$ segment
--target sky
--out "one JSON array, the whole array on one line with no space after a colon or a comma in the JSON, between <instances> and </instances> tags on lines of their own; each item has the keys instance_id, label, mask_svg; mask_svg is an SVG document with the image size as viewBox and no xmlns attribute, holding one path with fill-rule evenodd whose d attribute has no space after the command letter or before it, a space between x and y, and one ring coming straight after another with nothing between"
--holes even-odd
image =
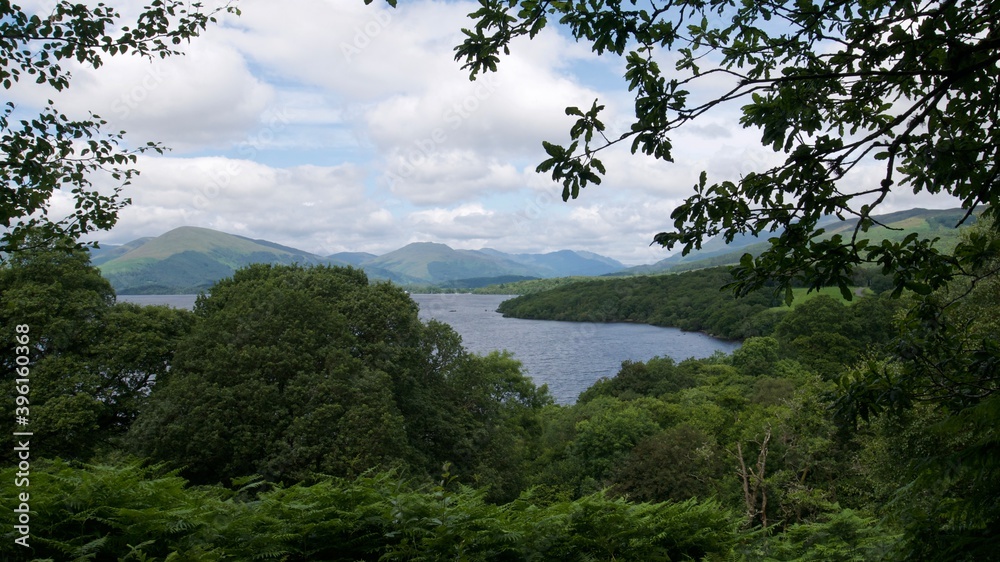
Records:
<instances>
[{"instance_id":1,"label":"sky","mask_svg":"<svg viewBox=\"0 0 1000 562\"><path fill-rule=\"evenodd\" d=\"M136 166L142 174L123 192L133 203L120 212L118 226L95 237L105 244L118 244L185 226L198 226L284 244L323 256L347 250L383 254L413 242L439 241L457 249L492 248L513 253L536 253L567 249L597 252L630 265L653 263L668 256L666 249L649 245L654 235L670 228L669 214L691 191L703 169L712 180L732 179L783 161L782 155L759 145L760 132L740 128L738 106L724 106L672 135L675 163L664 163L617 147L601 155L608 172L602 184L588 186L577 200L561 201L562 186L534 169L545 157L542 140L566 144L573 119L563 113L566 106L589 108L596 98L607 107L602 117L612 136L627 130L632 104L623 80L624 60L611 56L598 56L554 26L530 41L516 41L495 72L472 81L452 55L476 2L401 0L395 10L378 0L367 7L362 0L240 0L241 17L226 16L183 49L186 55L153 61L131 56L108 57L101 68L75 67L71 87L61 94L20 85L8 93L19 106L30 107L45 96L72 117L94 112L108 121L107 131L124 130L135 147L156 140L171 149L165 155L143 155ZM881 208L888 212L915 207L957 207L956 201L895 192ZM69 209L70 199L63 193L54 200L53 214ZM44 10L51 0L20 2L26 10ZM117 3L125 18L143 3ZM709 83L694 95L710 95L725 85ZM877 182L878 167L858 172Z\"/></svg>"}]
</instances>

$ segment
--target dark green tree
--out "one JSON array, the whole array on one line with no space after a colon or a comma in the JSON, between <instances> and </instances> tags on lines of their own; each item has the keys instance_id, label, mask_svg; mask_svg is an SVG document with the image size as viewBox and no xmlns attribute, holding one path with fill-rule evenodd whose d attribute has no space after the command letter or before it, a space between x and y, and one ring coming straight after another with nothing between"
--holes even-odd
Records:
<instances>
[{"instance_id":1,"label":"dark green tree","mask_svg":"<svg viewBox=\"0 0 1000 562\"><path fill-rule=\"evenodd\" d=\"M215 285L210 296L199 297L194 310L199 322L191 336L179 345L174 370L155 387L150 403L133 428L130 439L140 453L158 460L171 461L197 482L216 482L251 474L298 479L315 472L355 474L390 459L410 459L414 453L405 439L403 416L395 402L393 382L384 370L415 345L418 326L412 304L400 312L386 302L386 315L377 320L372 312L353 318L346 309L359 307L368 292L383 291L382 287L369 287L365 275L356 269L310 269L254 265ZM382 340L380 332L395 318L394 334Z\"/></svg>"},{"instance_id":2,"label":"dark green tree","mask_svg":"<svg viewBox=\"0 0 1000 562\"><path fill-rule=\"evenodd\" d=\"M655 357L645 362L623 361L617 374L610 378L605 377L598 380L580 395L578 402L587 402L601 396L610 396L622 399L632 399L644 396L657 396L669 392L673 392L686 387L693 386L694 382L690 374L682 369L678 369L672 358Z\"/></svg>"},{"instance_id":3,"label":"dark green tree","mask_svg":"<svg viewBox=\"0 0 1000 562\"><path fill-rule=\"evenodd\" d=\"M755 376L770 375L775 365L779 358L779 343L774 337L748 337L739 348L732 353L732 364L745 375Z\"/></svg>"},{"instance_id":4,"label":"dark green tree","mask_svg":"<svg viewBox=\"0 0 1000 562\"><path fill-rule=\"evenodd\" d=\"M68 237L74 240L91 231L110 229L116 223L118 211L130 202L120 192L138 172L132 167L138 154L150 150L162 152L163 148L155 143L129 148L122 132L107 133L102 130L107 122L94 113L82 120L66 116L50 100L34 117L7 101L0 113L0 257L23 246L31 232L35 241L43 246L55 238ZM71 86L70 63L83 63L99 68L106 57L131 54L151 59L179 54L178 46L199 35L220 11L239 12L228 4L218 9L205 9L202 4L170 0L157 0L144 8L134 23L125 22L114 7L99 3L96 7L60 0L47 13L33 13L7 1L0 3L0 83L6 91L25 81L59 92ZM73 212L65 217L50 217L50 200L57 191L66 191L76 204ZM91 180L95 173L106 173L117 185L110 193L98 189Z\"/></svg>"},{"instance_id":5,"label":"dark green tree","mask_svg":"<svg viewBox=\"0 0 1000 562\"><path fill-rule=\"evenodd\" d=\"M901 307L899 302L886 296L860 298L854 304L848 305L825 295L820 295L798 305L781 320L776 327L774 335L785 357L796 360L828 379L837 378L863 357L874 357L883 356L891 351L890 345L898 334L898 329L895 324Z\"/></svg>"},{"instance_id":6,"label":"dark green tree","mask_svg":"<svg viewBox=\"0 0 1000 562\"><path fill-rule=\"evenodd\" d=\"M117 304L111 286L90 263L87 252L73 248L71 239L59 246L42 247L32 240L31 248L14 254L0 269L0 346L3 350L15 350L18 324L27 328L30 426L38 441L40 454L84 459L120 438L139 412L155 380L168 374L177 340L189 331L194 317L188 312L161 307L141 307L127 303ZM3 370L2 384L5 395L12 396L17 372L13 354L7 353L0 360Z\"/></svg>"},{"instance_id":7,"label":"dark green tree","mask_svg":"<svg viewBox=\"0 0 1000 562\"><path fill-rule=\"evenodd\" d=\"M716 486L724 471L723 453L713 439L702 431L685 424L680 424L639 441L624 461L614 470L612 490L636 501L660 502L665 501L682 501L692 498L704 499L715 496Z\"/></svg>"},{"instance_id":8,"label":"dark green tree","mask_svg":"<svg viewBox=\"0 0 1000 562\"><path fill-rule=\"evenodd\" d=\"M582 418L573 427L572 441L566 449L569 470L566 471L567 480L576 488L575 493L582 495L595 492L610 485L613 472L626 459L637 444L661 430L649 408L649 401L624 401L616 398L598 397L584 404L575 415Z\"/></svg>"},{"instance_id":9,"label":"dark green tree","mask_svg":"<svg viewBox=\"0 0 1000 562\"><path fill-rule=\"evenodd\" d=\"M916 302L903 320L894 356L870 360L842 380L843 392L838 404L838 413L846 422L872 422L876 436L871 465L882 477L875 480L893 489L887 498L906 527L905 555L913 559L944 560L973 560L993 557L1000 543L994 531L1000 523L1000 509L995 499L1000 492L1000 462L997 453L1000 442L996 428L1000 426L1000 346L997 339L1000 296L1000 260L995 258L978 263L979 276L972 281L958 280ZM990 225L976 225L967 238L988 245L1000 245L1000 239Z\"/></svg>"},{"instance_id":10,"label":"dark green tree","mask_svg":"<svg viewBox=\"0 0 1000 562\"><path fill-rule=\"evenodd\" d=\"M419 322L416 305L402 289L387 283L370 284L363 271L347 268L251 265L213 286L210 296L199 297L194 310L199 322L191 335L179 344L173 369L154 389L148 406L134 425L129 439L137 452L178 467L196 482L221 482L258 473L271 480L297 481L318 474L355 476L371 468L399 468L420 476L438 476L446 462L461 480L496 487L495 494L510 496L519 493L527 444L532 438L531 419L549 398L520 373L519 364L504 356L476 357L465 352L457 335L446 324Z\"/></svg>"}]
</instances>

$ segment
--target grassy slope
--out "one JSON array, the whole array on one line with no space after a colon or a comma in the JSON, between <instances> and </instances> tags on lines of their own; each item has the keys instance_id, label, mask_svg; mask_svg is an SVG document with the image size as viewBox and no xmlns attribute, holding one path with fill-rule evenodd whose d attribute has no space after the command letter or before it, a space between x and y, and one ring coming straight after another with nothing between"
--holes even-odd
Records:
<instances>
[{"instance_id":1,"label":"grassy slope","mask_svg":"<svg viewBox=\"0 0 1000 562\"><path fill-rule=\"evenodd\" d=\"M311 254L304 252L298 252L278 246L264 245L252 240L208 229L193 227L181 227L153 239L106 264L112 272L118 268L127 267L128 262L135 260L163 260L180 253L190 251L214 255L223 263L230 266L238 265L238 256L249 255L262 252L291 257L298 255L311 258Z\"/></svg>"},{"instance_id":2,"label":"grassy slope","mask_svg":"<svg viewBox=\"0 0 1000 562\"><path fill-rule=\"evenodd\" d=\"M182 227L150 240L99 266L104 276L109 279L119 293L191 293L205 290L217 280L232 274L235 269L250 263L321 263L325 260L311 254L271 243L264 243L207 229L192 227Z\"/></svg>"},{"instance_id":3,"label":"grassy slope","mask_svg":"<svg viewBox=\"0 0 1000 562\"><path fill-rule=\"evenodd\" d=\"M874 244L884 240L899 241L909 234L914 232L923 238L939 238L936 247L944 251L951 251L959 241L961 229L955 227L965 215L966 211L959 209L933 210L923 209L911 209L876 217L884 226L874 226L860 237L870 239ZM736 264L744 253L758 255L771 245L766 240L743 246L737 250L726 253L719 252L715 247L703 257L693 254L680 258L670 258L649 266L641 266L628 271L637 274L684 271L702 268ZM823 225L826 231L822 238L828 238L839 233L846 238L852 235L857 219ZM966 226L975 222L975 217L971 217L962 226ZM708 248L711 241L705 245Z\"/></svg>"},{"instance_id":4,"label":"grassy slope","mask_svg":"<svg viewBox=\"0 0 1000 562\"><path fill-rule=\"evenodd\" d=\"M415 243L363 263L364 268L373 267L391 271L420 282L436 283L452 279L491 277L510 275L532 276L533 272L529 267L498 257L479 252L463 250L455 250L443 244L431 243Z\"/></svg>"}]
</instances>

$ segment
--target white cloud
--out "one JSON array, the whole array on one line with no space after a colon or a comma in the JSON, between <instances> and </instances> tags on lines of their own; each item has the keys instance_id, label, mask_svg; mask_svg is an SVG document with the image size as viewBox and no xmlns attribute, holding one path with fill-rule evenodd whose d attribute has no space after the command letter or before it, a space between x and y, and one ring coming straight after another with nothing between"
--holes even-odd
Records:
<instances>
[{"instance_id":1,"label":"white cloud","mask_svg":"<svg viewBox=\"0 0 1000 562\"><path fill-rule=\"evenodd\" d=\"M207 158L144 158L141 163L144 172L129 190L134 203L122 212L113 242L121 242L145 235L158 234L180 225L201 226L293 245L309 245L313 251L321 251L323 237L331 232L346 234L365 216L378 211L378 205L366 198L362 175L356 166L349 164L334 167L302 166L287 168L273 168L252 161L211 157Z\"/></svg>"},{"instance_id":2,"label":"white cloud","mask_svg":"<svg viewBox=\"0 0 1000 562\"><path fill-rule=\"evenodd\" d=\"M240 140L258 126L262 115L273 102L275 89L251 73L240 53L206 37L193 42L186 55L152 60L134 56L109 57L99 69L71 63L72 81L68 90L58 93L33 84L22 84L13 91L13 101L25 106L34 106L47 97L55 101L60 110L75 118L85 118L90 111L108 121L107 131L127 130L133 145L155 140L179 152L225 146Z\"/></svg>"},{"instance_id":3,"label":"white cloud","mask_svg":"<svg viewBox=\"0 0 1000 562\"><path fill-rule=\"evenodd\" d=\"M577 201L561 202L561 186L533 170L545 157L541 140L565 144L574 119L563 114L567 105L588 109L596 98L607 106L602 116L612 138L629 129L633 102L622 81L622 59L597 56L552 25L531 41L517 40L497 70L472 82L453 54L476 2L413 0L393 10L380 1L300 0L295 3L241 0L242 17L225 17L185 49L188 55L150 62L136 57L112 57L98 70L77 68L71 88L57 102L67 112L95 111L111 121L109 130L126 129L134 141L158 140L177 149L166 156L145 156L139 161L143 174L124 194L134 199L114 231L100 237L109 242L123 242L185 225L202 226L273 241L321 254L343 251L389 252L411 241L437 240L459 248L491 247L512 252L543 252L567 248L600 252L631 264L658 262L666 251L648 245L655 233L671 228L670 211L690 194L701 170L708 170L710 182L733 178L783 162L785 156L759 145L759 132L738 125L740 101L728 104L673 135L675 164L632 153L624 143L599 154L609 171L603 183L587 187ZM896 193L886 206L946 206L951 204ZM29 106L40 99L37 89L20 86L9 92L13 100ZM703 82L706 93L724 92L731 80L720 75ZM877 169L858 170L859 182L877 177ZM671 70L672 58L660 55L661 68ZM69 208L70 200L61 195L58 204Z\"/></svg>"}]
</instances>

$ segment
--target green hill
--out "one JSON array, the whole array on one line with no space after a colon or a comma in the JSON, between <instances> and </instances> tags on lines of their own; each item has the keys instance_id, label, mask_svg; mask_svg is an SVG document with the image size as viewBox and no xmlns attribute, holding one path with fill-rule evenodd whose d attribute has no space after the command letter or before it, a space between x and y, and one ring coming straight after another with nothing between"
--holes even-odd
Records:
<instances>
[{"instance_id":1,"label":"green hill","mask_svg":"<svg viewBox=\"0 0 1000 562\"><path fill-rule=\"evenodd\" d=\"M500 256L473 250L455 250L444 244L425 242L412 244L362 263L361 266L367 270L371 267L393 272L416 283L436 284L464 279L510 276L536 277L536 271L528 266Z\"/></svg>"},{"instance_id":2,"label":"green hill","mask_svg":"<svg viewBox=\"0 0 1000 562\"><path fill-rule=\"evenodd\" d=\"M94 259L102 273L120 294L188 294L204 291L218 280L231 275L237 268L253 263L312 264L331 263L331 260L289 247L197 227L181 227L154 238L142 239L120 247L128 249L123 253L107 250L103 256L113 256L110 260Z\"/></svg>"},{"instance_id":3,"label":"green hill","mask_svg":"<svg viewBox=\"0 0 1000 562\"><path fill-rule=\"evenodd\" d=\"M102 245L96 248L90 248L91 263L97 267L107 262L117 258L152 240L152 237L145 237L120 245Z\"/></svg>"},{"instance_id":4,"label":"green hill","mask_svg":"<svg viewBox=\"0 0 1000 562\"><path fill-rule=\"evenodd\" d=\"M236 269L252 263L349 265L363 269L370 278L442 289L469 289L489 284L533 278L592 274L623 269L623 265L612 259L587 252L559 251L546 254L508 254L495 250L455 250L444 244L430 243L414 243L382 256L361 252L343 252L324 257L264 240L257 240L198 227L181 227L154 238L144 238L119 246L106 246L92 251L92 260L120 294L188 294L204 291L220 279L230 276Z\"/></svg>"},{"instance_id":5,"label":"green hill","mask_svg":"<svg viewBox=\"0 0 1000 562\"><path fill-rule=\"evenodd\" d=\"M327 256L327 258L336 262L359 266L364 262L378 257L374 254L363 252L340 252L338 253Z\"/></svg>"},{"instance_id":6,"label":"green hill","mask_svg":"<svg viewBox=\"0 0 1000 562\"><path fill-rule=\"evenodd\" d=\"M956 227L966 214L965 209L932 210L917 208L874 217L882 226L875 226L861 236L876 243L886 240L899 241L914 232L922 237L939 238L936 247L949 252L958 243L960 230ZM623 271L618 274L646 274L681 271L736 264L744 253L758 255L769 246L767 238L777 234L765 233L758 237L743 235L726 246L719 237L706 242L700 251L695 251L686 256L676 254L654 264L635 267ZM850 236L857 223L857 219L841 221L834 219L822 225L825 230L824 239L837 234ZM977 216L971 216L961 226L968 226L975 222Z\"/></svg>"}]
</instances>

